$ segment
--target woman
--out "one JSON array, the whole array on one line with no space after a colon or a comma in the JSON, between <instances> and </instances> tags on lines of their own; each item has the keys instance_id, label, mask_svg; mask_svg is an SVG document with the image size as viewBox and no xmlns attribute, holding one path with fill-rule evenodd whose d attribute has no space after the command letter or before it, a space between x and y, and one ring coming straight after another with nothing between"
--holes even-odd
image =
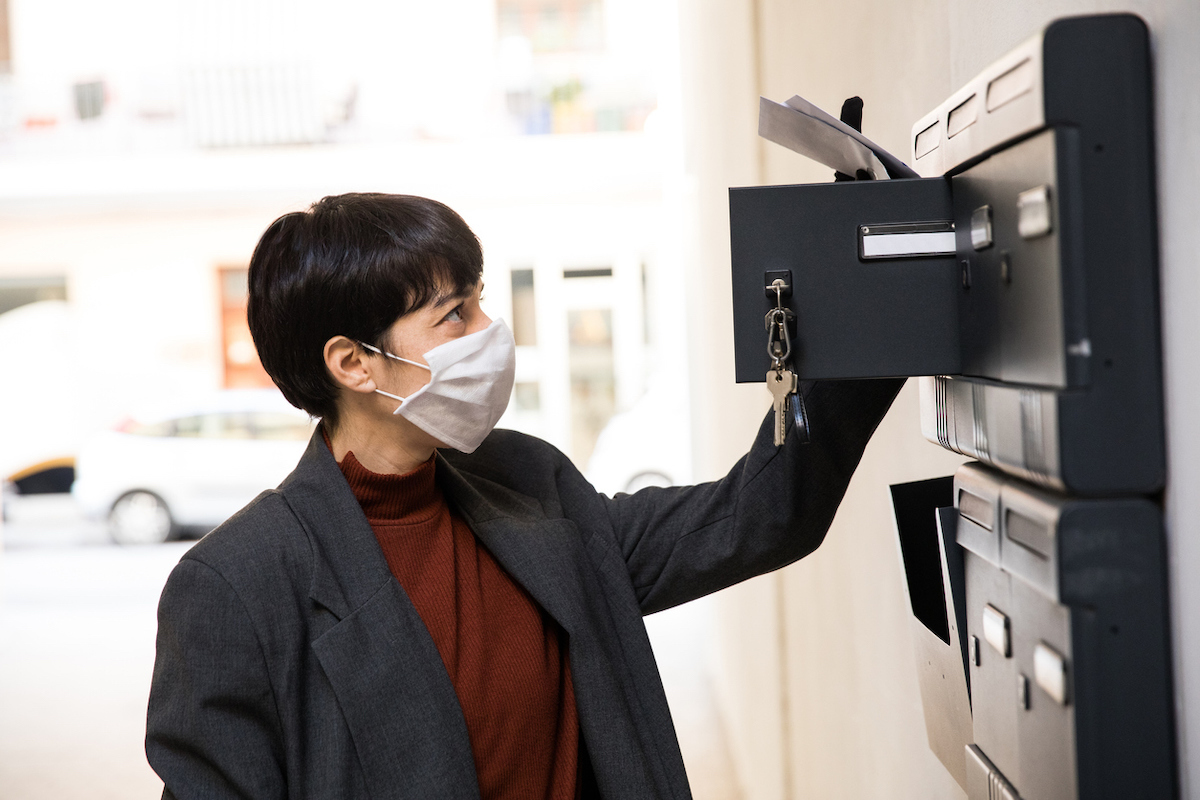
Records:
<instances>
[{"instance_id":1,"label":"woman","mask_svg":"<svg viewBox=\"0 0 1200 800\"><path fill-rule=\"evenodd\" d=\"M171 575L160 602L157 658L148 713L147 754L171 798L674 798L690 796L665 697L641 617L791 563L819 546L864 447L901 385L896 381L830 383L805 387L815 441L774 447L769 419L748 453L721 482L607 497L597 493L563 454L536 438L492 428L505 408L513 383L513 341L503 322L490 320L480 308L482 257L479 243L461 218L443 204L417 197L360 194L325 198L306 212L285 215L266 230L250 263L249 323L262 363L289 401L322 420L296 470L277 490L265 493L190 550Z\"/></svg>"}]
</instances>

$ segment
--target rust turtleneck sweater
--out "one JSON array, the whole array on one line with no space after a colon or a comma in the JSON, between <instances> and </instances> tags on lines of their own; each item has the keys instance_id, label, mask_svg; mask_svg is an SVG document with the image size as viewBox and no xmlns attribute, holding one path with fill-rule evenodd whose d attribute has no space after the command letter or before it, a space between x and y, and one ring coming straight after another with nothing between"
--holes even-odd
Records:
<instances>
[{"instance_id":1,"label":"rust turtleneck sweater","mask_svg":"<svg viewBox=\"0 0 1200 800\"><path fill-rule=\"evenodd\" d=\"M437 647L459 699L471 743L482 800L541 798L548 800L570 800L577 796L578 720L562 630L500 566L447 503L435 480L435 458L403 476L371 473L349 452L339 465L368 519L392 572L410 598Z\"/></svg>"}]
</instances>

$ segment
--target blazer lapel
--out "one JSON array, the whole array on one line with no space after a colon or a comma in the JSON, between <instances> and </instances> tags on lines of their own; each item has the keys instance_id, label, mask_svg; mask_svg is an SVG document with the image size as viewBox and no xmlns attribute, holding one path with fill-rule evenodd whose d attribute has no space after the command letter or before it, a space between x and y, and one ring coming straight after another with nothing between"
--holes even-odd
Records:
<instances>
[{"instance_id":1,"label":"blazer lapel","mask_svg":"<svg viewBox=\"0 0 1200 800\"><path fill-rule=\"evenodd\" d=\"M314 642L312 646L334 690L363 768L370 796L379 800L439 798L475 800L479 798L474 762L466 726L458 700L432 639L398 583L390 580L374 596Z\"/></svg>"},{"instance_id":2,"label":"blazer lapel","mask_svg":"<svg viewBox=\"0 0 1200 800\"><path fill-rule=\"evenodd\" d=\"M372 530L318 429L295 471L279 489L307 531L315 553L310 597L339 621L315 639L311 646L336 696L354 742L371 796L380 800L430 798L479 799L474 764L465 722L452 684L428 631L402 587L394 580Z\"/></svg>"},{"instance_id":3,"label":"blazer lapel","mask_svg":"<svg viewBox=\"0 0 1200 800\"><path fill-rule=\"evenodd\" d=\"M568 634L579 628L585 614L584 577L580 572L584 557L578 528L571 520L547 518L536 500L476 476L466 476L438 454L437 477L449 500L500 565L513 577Z\"/></svg>"},{"instance_id":4,"label":"blazer lapel","mask_svg":"<svg viewBox=\"0 0 1200 800\"><path fill-rule=\"evenodd\" d=\"M447 496L495 558L569 634L570 662L581 732L593 764L610 771L605 781L615 796L669 796L669 784L663 775L657 742L632 722L644 713L644 703L627 670L614 667L624 661L620 636L605 605L623 595L619 588L606 592L600 574L589 567L585 545L574 521L547 518L537 500L450 465L439 453L438 475ZM620 772L619 780L611 776L614 769ZM661 709L666 714L665 697Z\"/></svg>"},{"instance_id":5,"label":"blazer lapel","mask_svg":"<svg viewBox=\"0 0 1200 800\"><path fill-rule=\"evenodd\" d=\"M310 586L310 597L342 620L370 598L392 577L386 561L361 508L324 441L319 426L296 469L279 488L307 531L314 551L314 570Z\"/></svg>"}]
</instances>

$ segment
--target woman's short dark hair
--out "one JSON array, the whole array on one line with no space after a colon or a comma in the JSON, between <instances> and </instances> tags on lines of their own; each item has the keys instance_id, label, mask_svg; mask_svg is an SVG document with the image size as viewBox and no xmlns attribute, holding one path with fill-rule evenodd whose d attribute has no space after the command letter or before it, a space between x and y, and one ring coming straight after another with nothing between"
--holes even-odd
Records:
<instances>
[{"instance_id":1,"label":"woman's short dark hair","mask_svg":"<svg viewBox=\"0 0 1200 800\"><path fill-rule=\"evenodd\" d=\"M325 343L337 334L382 348L384 333L400 316L424 306L446 290L464 294L481 279L482 253L478 239L459 215L442 203L417 196L358 193L326 197L304 212L289 213L272 222L258 242L249 266L248 324L262 365L290 403L335 426L337 386L327 371L323 352Z\"/></svg>"}]
</instances>

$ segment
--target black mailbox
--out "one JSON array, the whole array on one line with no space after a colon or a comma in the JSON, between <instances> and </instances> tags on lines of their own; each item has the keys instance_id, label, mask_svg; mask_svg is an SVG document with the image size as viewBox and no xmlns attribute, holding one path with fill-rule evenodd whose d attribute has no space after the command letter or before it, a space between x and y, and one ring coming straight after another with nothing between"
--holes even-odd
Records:
<instances>
[{"instance_id":1,"label":"black mailbox","mask_svg":"<svg viewBox=\"0 0 1200 800\"><path fill-rule=\"evenodd\" d=\"M791 369L806 379L959 374L961 361L950 186L946 179L932 178L732 189L730 193L731 239L735 277L733 292L737 381L762 381L770 365L761 320L772 302L764 293L764 275L784 271L791 276L791 309L797 312ZM941 254L863 256L860 242L870 239L877 222L890 227L943 224L951 241L949 251ZM897 302L898 298L911 298L917 302Z\"/></svg>"}]
</instances>

